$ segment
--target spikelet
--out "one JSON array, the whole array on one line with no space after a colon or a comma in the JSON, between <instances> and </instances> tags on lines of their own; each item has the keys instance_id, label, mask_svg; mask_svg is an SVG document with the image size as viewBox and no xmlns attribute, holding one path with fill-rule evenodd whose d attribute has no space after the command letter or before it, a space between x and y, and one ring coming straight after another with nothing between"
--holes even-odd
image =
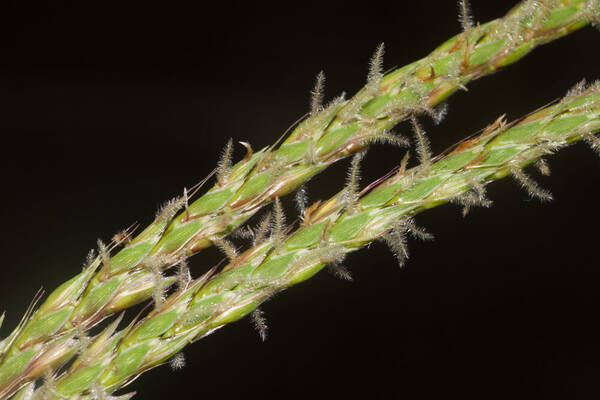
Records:
<instances>
[{"instance_id":1,"label":"spikelet","mask_svg":"<svg viewBox=\"0 0 600 400\"><path fill-rule=\"evenodd\" d=\"M513 177L529 194L532 198L536 197L542 201L551 201L553 198L550 192L543 189L534 181L529 177L519 168L515 166L511 166L510 170Z\"/></svg>"},{"instance_id":2,"label":"spikelet","mask_svg":"<svg viewBox=\"0 0 600 400\"><path fill-rule=\"evenodd\" d=\"M173 356L169 361L169 365L171 369L175 371L180 370L184 368L186 363L184 354L181 352L179 352Z\"/></svg>"},{"instance_id":3,"label":"spikelet","mask_svg":"<svg viewBox=\"0 0 600 400\"><path fill-rule=\"evenodd\" d=\"M365 153L363 152L359 152L354 155L351 161L351 165L349 170L347 174L345 192L345 198L347 213L352 214L356 211L359 194L360 172L360 163Z\"/></svg>"},{"instance_id":4,"label":"spikelet","mask_svg":"<svg viewBox=\"0 0 600 400\"><path fill-rule=\"evenodd\" d=\"M306 208L308 201L308 197L307 193L306 184L304 184L300 186L300 187L296 192L294 198L297 209L301 220L303 220L306 209Z\"/></svg>"},{"instance_id":5,"label":"spikelet","mask_svg":"<svg viewBox=\"0 0 600 400\"><path fill-rule=\"evenodd\" d=\"M102 274L101 276L103 280L107 279L110 274L110 256L109 251L106 246L102 241L103 240L98 239L97 242L98 248L98 252L102 262L102 271L101 269Z\"/></svg>"},{"instance_id":6,"label":"spikelet","mask_svg":"<svg viewBox=\"0 0 600 400\"><path fill-rule=\"evenodd\" d=\"M229 176L230 171L232 164L233 142L231 138L230 138L226 145L226 146L222 153L219 161L217 167L217 181L220 186L225 185Z\"/></svg>"},{"instance_id":7,"label":"spikelet","mask_svg":"<svg viewBox=\"0 0 600 400\"><path fill-rule=\"evenodd\" d=\"M432 158L429 141L424 131L420 125L417 119L414 115L410 115L411 123L413 128L416 144L416 150L419 162L421 163L421 165L427 169L431 166L431 158Z\"/></svg>"},{"instance_id":8,"label":"spikelet","mask_svg":"<svg viewBox=\"0 0 600 400\"><path fill-rule=\"evenodd\" d=\"M539 172L543 175L548 177L551 173L550 169L547 163L544 159L541 158L534 162L534 165Z\"/></svg>"},{"instance_id":9,"label":"spikelet","mask_svg":"<svg viewBox=\"0 0 600 400\"><path fill-rule=\"evenodd\" d=\"M470 8L469 0L459 0L458 3L459 13L458 18L461 25L463 31L467 31L473 28L474 24L473 19Z\"/></svg>"},{"instance_id":10,"label":"spikelet","mask_svg":"<svg viewBox=\"0 0 600 400\"><path fill-rule=\"evenodd\" d=\"M310 116L312 117L316 116L319 112L323 110L324 89L325 81L325 75L323 71L320 71L317 76L315 82L314 88L311 92L311 98L310 107L311 105Z\"/></svg>"},{"instance_id":11,"label":"spikelet","mask_svg":"<svg viewBox=\"0 0 600 400\"><path fill-rule=\"evenodd\" d=\"M268 327L266 322L266 318L264 316L264 312L260 308L256 308L251 314L252 323L254 327L258 333L260 337L263 342L266 340L267 336Z\"/></svg>"},{"instance_id":12,"label":"spikelet","mask_svg":"<svg viewBox=\"0 0 600 400\"><path fill-rule=\"evenodd\" d=\"M238 257L238 252L234 245L228 239L222 238L214 237L216 238L212 238L212 241L217 247L228 259L231 264L234 265L237 263Z\"/></svg>"},{"instance_id":13,"label":"spikelet","mask_svg":"<svg viewBox=\"0 0 600 400\"><path fill-rule=\"evenodd\" d=\"M367 78L367 86L371 89L369 90L378 91L383 75L383 60L385 49L384 43L380 43L377 47L369 63L369 70Z\"/></svg>"},{"instance_id":14,"label":"spikelet","mask_svg":"<svg viewBox=\"0 0 600 400\"><path fill-rule=\"evenodd\" d=\"M257 246L258 244L262 243L269 233L271 226L271 212L267 212L261 220L257 227L253 232L253 246Z\"/></svg>"},{"instance_id":15,"label":"spikelet","mask_svg":"<svg viewBox=\"0 0 600 400\"><path fill-rule=\"evenodd\" d=\"M273 212L273 216L271 228L271 238L273 241L274 247L276 250L280 249L285 239L284 228L285 230L285 216L279 197L276 197L274 203Z\"/></svg>"}]
</instances>

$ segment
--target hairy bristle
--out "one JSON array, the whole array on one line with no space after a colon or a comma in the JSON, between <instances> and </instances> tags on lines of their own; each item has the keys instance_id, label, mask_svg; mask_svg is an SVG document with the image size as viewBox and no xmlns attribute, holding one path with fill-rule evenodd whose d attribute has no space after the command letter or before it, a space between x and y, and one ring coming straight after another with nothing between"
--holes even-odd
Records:
<instances>
[{"instance_id":1,"label":"hairy bristle","mask_svg":"<svg viewBox=\"0 0 600 400\"><path fill-rule=\"evenodd\" d=\"M230 234L230 237L234 239L244 239L246 240L253 239L255 235L254 232L250 226L243 225L245 226L239 226L233 230Z\"/></svg>"},{"instance_id":2,"label":"hairy bristle","mask_svg":"<svg viewBox=\"0 0 600 400\"><path fill-rule=\"evenodd\" d=\"M549 166L545 160L541 158L534 163L534 165L536 168L541 174L545 176L549 176L551 173Z\"/></svg>"},{"instance_id":3,"label":"hairy bristle","mask_svg":"<svg viewBox=\"0 0 600 400\"><path fill-rule=\"evenodd\" d=\"M164 279L161 268L161 262L156 259L151 259L146 267L153 273L154 286L152 296L154 301L155 309L159 309L165 301L165 284Z\"/></svg>"},{"instance_id":4,"label":"hairy bristle","mask_svg":"<svg viewBox=\"0 0 600 400\"><path fill-rule=\"evenodd\" d=\"M316 152L314 141L314 140L311 136L308 140L308 142L307 149L305 155L305 159L308 164L313 165L317 163L318 161L318 156Z\"/></svg>"},{"instance_id":5,"label":"hairy bristle","mask_svg":"<svg viewBox=\"0 0 600 400\"><path fill-rule=\"evenodd\" d=\"M433 109L433 113L432 117L435 125L439 125L441 124L448 113L448 104L444 103Z\"/></svg>"},{"instance_id":6,"label":"hairy bristle","mask_svg":"<svg viewBox=\"0 0 600 400\"><path fill-rule=\"evenodd\" d=\"M348 281L353 281L353 277L349 271L342 263L338 261L330 262L327 266L328 270L335 276L340 279Z\"/></svg>"},{"instance_id":7,"label":"hairy bristle","mask_svg":"<svg viewBox=\"0 0 600 400\"><path fill-rule=\"evenodd\" d=\"M52 399L56 397L56 383L55 376L51 367L47 367L44 373L44 377L43 384L40 388L41 399Z\"/></svg>"},{"instance_id":8,"label":"hairy bristle","mask_svg":"<svg viewBox=\"0 0 600 400\"><path fill-rule=\"evenodd\" d=\"M238 256L238 252L235 246L228 239L215 237L211 240L219 250L221 250L228 259L231 264L236 264Z\"/></svg>"},{"instance_id":9,"label":"hairy bristle","mask_svg":"<svg viewBox=\"0 0 600 400\"><path fill-rule=\"evenodd\" d=\"M477 206L486 208L492 206L492 201L488 200L479 191L479 194L475 188L466 192L461 195L455 197L450 201L460 205L463 207L462 214L463 217L466 217L472 207Z\"/></svg>"},{"instance_id":10,"label":"hairy bristle","mask_svg":"<svg viewBox=\"0 0 600 400\"><path fill-rule=\"evenodd\" d=\"M107 394L102 385L96 382L92 385L91 390L92 395L94 400L109 400L113 399L113 397Z\"/></svg>"},{"instance_id":11,"label":"hairy bristle","mask_svg":"<svg viewBox=\"0 0 600 400\"><path fill-rule=\"evenodd\" d=\"M263 342L266 340L267 336L268 327L266 322L266 318L264 316L264 312L260 308L256 308L251 314L252 323L254 327L258 333L260 337Z\"/></svg>"},{"instance_id":12,"label":"hairy bristle","mask_svg":"<svg viewBox=\"0 0 600 400\"><path fill-rule=\"evenodd\" d=\"M88 349L91 343L91 340L86 331L84 326L79 323L75 323L75 328L77 332L77 336L79 343L79 358L85 366L88 362L88 358L87 353L88 353Z\"/></svg>"},{"instance_id":13,"label":"hairy bristle","mask_svg":"<svg viewBox=\"0 0 600 400\"><path fill-rule=\"evenodd\" d=\"M186 219L188 219L190 218L189 207L189 198L188 191L186 187L184 187L183 192L182 201L183 199L185 214L186 212Z\"/></svg>"},{"instance_id":14,"label":"hairy bristle","mask_svg":"<svg viewBox=\"0 0 600 400\"><path fill-rule=\"evenodd\" d=\"M254 231L253 240L253 246L256 246L264 241L270 230L271 226L271 212L267 212L263 217Z\"/></svg>"},{"instance_id":15,"label":"hairy bristle","mask_svg":"<svg viewBox=\"0 0 600 400\"><path fill-rule=\"evenodd\" d=\"M400 166L398 172L398 174L404 174L406 170L407 165L410 158L410 153L408 150L403 157L401 161Z\"/></svg>"},{"instance_id":16,"label":"hairy bristle","mask_svg":"<svg viewBox=\"0 0 600 400\"><path fill-rule=\"evenodd\" d=\"M169 361L169 365L171 369L175 371L183 369L185 367L186 363L184 354L181 352L179 352L173 356Z\"/></svg>"},{"instance_id":17,"label":"hairy bristle","mask_svg":"<svg viewBox=\"0 0 600 400\"><path fill-rule=\"evenodd\" d=\"M106 279L110 273L110 254L106 246L102 241L103 240L97 239L98 252L102 262L102 275L103 279Z\"/></svg>"},{"instance_id":18,"label":"hairy bristle","mask_svg":"<svg viewBox=\"0 0 600 400\"><path fill-rule=\"evenodd\" d=\"M583 140L589 145L591 149L597 153L599 156L600 154L600 139L595 135L591 133L587 132L582 134Z\"/></svg>"},{"instance_id":19,"label":"hairy bristle","mask_svg":"<svg viewBox=\"0 0 600 400\"><path fill-rule=\"evenodd\" d=\"M185 257L181 257L178 263L177 278L178 290L185 290L191 281L191 275L189 267L187 261Z\"/></svg>"},{"instance_id":20,"label":"hairy bristle","mask_svg":"<svg viewBox=\"0 0 600 400\"><path fill-rule=\"evenodd\" d=\"M271 237L273 241L275 250L281 248L285 238L284 232L285 226L285 216L281 202L277 196L274 202L273 213L273 217L271 229Z\"/></svg>"},{"instance_id":21,"label":"hairy bristle","mask_svg":"<svg viewBox=\"0 0 600 400\"><path fill-rule=\"evenodd\" d=\"M406 230L399 222L395 222L389 232L383 236L383 239L392 253L396 258L400 267L404 266L406 261L409 257L409 254L406 242Z\"/></svg>"},{"instance_id":22,"label":"hairy bristle","mask_svg":"<svg viewBox=\"0 0 600 400\"><path fill-rule=\"evenodd\" d=\"M404 225L406 231L410 233L415 239L419 239L424 241L429 240L433 240L434 236L422 227L417 226L413 218L406 218L402 220L401 224Z\"/></svg>"},{"instance_id":23,"label":"hairy bristle","mask_svg":"<svg viewBox=\"0 0 600 400\"><path fill-rule=\"evenodd\" d=\"M370 61L369 66L369 70L367 82L369 86L378 91L381 80L383 76L383 62L384 52L385 48L384 43L380 43L377 47Z\"/></svg>"},{"instance_id":24,"label":"hairy bristle","mask_svg":"<svg viewBox=\"0 0 600 400\"><path fill-rule=\"evenodd\" d=\"M562 101L564 103L568 102L572 99L579 96L586 90L587 86L586 79L584 78L571 87L563 98Z\"/></svg>"},{"instance_id":25,"label":"hairy bristle","mask_svg":"<svg viewBox=\"0 0 600 400\"><path fill-rule=\"evenodd\" d=\"M511 166L510 170L513 177L529 194L532 198L536 197L542 201L551 201L553 198L550 192L543 189L534 181L528 176L519 168L515 166Z\"/></svg>"},{"instance_id":26,"label":"hairy bristle","mask_svg":"<svg viewBox=\"0 0 600 400\"><path fill-rule=\"evenodd\" d=\"M232 139L229 139L222 153L219 161L217 167L217 181L220 186L222 186L226 183L229 176L232 164L233 144Z\"/></svg>"},{"instance_id":27,"label":"hairy bristle","mask_svg":"<svg viewBox=\"0 0 600 400\"><path fill-rule=\"evenodd\" d=\"M416 144L416 150L419 161L423 166L427 168L431 165L431 158L432 158L429 141L424 131L420 125L417 119L414 115L410 115L411 123L413 128Z\"/></svg>"},{"instance_id":28,"label":"hairy bristle","mask_svg":"<svg viewBox=\"0 0 600 400\"><path fill-rule=\"evenodd\" d=\"M323 71L320 71L317 75L315 82L314 88L311 92L311 100L310 107L311 105L310 116L312 117L316 116L323 108L324 91L325 79L325 75Z\"/></svg>"},{"instance_id":29,"label":"hairy bristle","mask_svg":"<svg viewBox=\"0 0 600 400\"><path fill-rule=\"evenodd\" d=\"M470 8L469 0L459 0L458 3L459 13L458 18L460 23L463 31L469 30L474 26L473 19Z\"/></svg>"},{"instance_id":30,"label":"hairy bristle","mask_svg":"<svg viewBox=\"0 0 600 400\"><path fill-rule=\"evenodd\" d=\"M91 249L88 253L86 257L86 260L83 269L86 269L90 267L94 262L96 258L96 253L95 249Z\"/></svg>"},{"instance_id":31,"label":"hairy bristle","mask_svg":"<svg viewBox=\"0 0 600 400\"><path fill-rule=\"evenodd\" d=\"M158 211L156 212L155 219L158 222L166 222L171 220L184 205L184 199L180 197L176 197L168 201L159 207Z\"/></svg>"},{"instance_id":32,"label":"hairy bristle","mask_svg":"<svg viewBox=\"0 0 600 400\"><path fill-rule=\"evenodd\" d=\"M365 153L363 152L359 152L354 155L351 161L351 164L347 174L345 192L345 196L346 206L347 212L351 214L355 212L357 206L359 194L360 172L360 163Z\"/></svg>"},{"instance_id":33,"label":"hairy bristle","mask_svg":"<svg viewBox=\"0 0 600 400\"><path fill-rule=\"evenodd\" d=\"M308 202L308 198L306 186L304 183L297 191L294 197L295 203L301 219L303 220L305 211L306 211L306 207Z\"/></svg>"},{"instance_id":34,"label":"hairy bristle","mask_svg":"<svg viewBox=\"0 0 600 400\"><path fill-rule=\"evenodd\" d=\"M124 243L125 244L127 245L131 243L130 236L126 231L123 231L115 233L111 239L111 245L118 246Z\"/></svg>"},{"instance_id":35,"label":"hairy bristle","mask_svg":"<svg viewBox=\"0 0 600 400\"><path fill-rule=\"evenodd\" d=\"M369 134L362 139L363 145L380 144L388 144L393 145L399 147L407 147L411 144L405 137L386 131L387 132Z\"/></svg>"}]
</instances>

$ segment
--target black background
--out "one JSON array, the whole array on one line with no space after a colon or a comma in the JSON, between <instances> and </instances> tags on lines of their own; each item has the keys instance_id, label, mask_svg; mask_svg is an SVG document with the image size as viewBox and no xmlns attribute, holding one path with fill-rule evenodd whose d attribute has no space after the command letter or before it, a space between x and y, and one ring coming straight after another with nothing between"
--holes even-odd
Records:
<instances>
[{"instance_id":1,"label":"black background","mask_svg":"<svg viewBox=\"0 0 600 400\"><path fill-rule=\"evenodd\" d=\"M326 70L328 98L345 91L352 94L363 85L369 57L379 42L386 42L386 69L401 66L419 58L459 31L455 1L399 0L395 2L253 5L224 2L203 6L166 2L156 6L99 2L10 4L2 16L0 77L1 195L0 200L0 307L8 312L1 336L14 327L39 286L50 290L79 271L88 250L133 222L149 223L157 205L202 179L214 166L227 139L250 141L256 149L272 143L294 121L308 110L308 93L318 70ZM141 399L180 398L487 398L597 398L600 393L600 325L596 319L600 302L597 233L600 220L597 209L600 160L586 145L578 144L549 159L554 175L535 179L554 193L555 201L540 205L509 179L489 185L493 208L475 210L464 220L456 206L443 206L420 215L417 221L436 235L435 242L411 242L411 259L402 270L382 243L348 256L346 264L356 279L350 284L324 272L278 296L263 307L270 326L268 340L263 344L246 318L185 349L187 368L174 372L165 366L144 374L131 386ZM512 120L564 94L578 79L598 79L600 32L589 27L539 49L506 70L468 85L470 90L450 97L448 117L440 127L424 120L435 154L506 113ZM403 150L376 145L364 161L364 183L381 176L400 161ZM311 200L328 197L340 189L348 162L340 162L309 183ZM516 1L475 0L472 8L478 22L502 16ZM193 275L198 276L222 257L211 248L192 259ZM295 210L286 202L290 219ZM397 129L408 134L407 124Z\"/></svg>"}]
</instances>

